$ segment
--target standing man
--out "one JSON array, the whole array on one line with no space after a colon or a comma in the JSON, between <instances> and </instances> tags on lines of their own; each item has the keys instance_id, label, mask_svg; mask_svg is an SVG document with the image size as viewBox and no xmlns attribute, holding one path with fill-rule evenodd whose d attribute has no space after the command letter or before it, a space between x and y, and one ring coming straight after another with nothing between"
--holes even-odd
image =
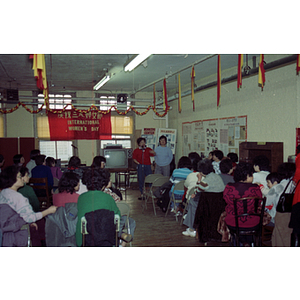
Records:
<instances>
[{"instance_id":1,"label":"standing man","mask_svg":"<svg viewBox=\"0 0 300 300\"><path fill-rule=\"evenodd\" d=\"M167 146L167 140L166 136L162 135L159 139L159 145L155 150L156 155L155 156L155 165L156 163L155 170L155 174L161 174L165 176L170 176L170 164L173 158L173 154L171 149Z\"/></svg>"},{"instance_id":2,"label":"standing man","mask_svg":"<svg viewBox=\"0 0 300 300\"><path fill-rule=\"evenodd\" d=\"M143 192L144 180L147 175L152 174L150 156L154 156L157 154L152 149L146 146L146 139L141 137L137 139L137 143L139 147L134 150L133 153L133 157L132 155L133 160L137 165L137 173L138 177L139 189L141 193L141 197L137 198L140 200L144 199L143 198Z\"/></svg>"}]
</instances>

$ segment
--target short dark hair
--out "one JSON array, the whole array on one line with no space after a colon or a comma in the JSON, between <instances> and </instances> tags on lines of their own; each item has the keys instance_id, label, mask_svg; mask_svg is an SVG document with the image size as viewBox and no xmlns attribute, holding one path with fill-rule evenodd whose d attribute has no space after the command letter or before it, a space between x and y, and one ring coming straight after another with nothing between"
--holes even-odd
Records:
<instances>
[{"instance_id":1,"label":"short dark hair","mask_svg":"<svg viewBox=\"0 0 300 300\"><path fill-rule=\"evenodd\" d=\"M164 135L163 135L159 137L159 143L161 139L165 139L166 144L167 142L167 137Z\"/></svg>"},{"instance_id":2,"label":"short dark hair","mask_svg":"<svg viewBox=\"0 0 300 300\"><path fill-rule=\"evenodd\" d=\"M185 168L192 169L192 166L190 158L186 156L182 156L179 160L178 163L177 168Z\"/></svg>"},{"instance_id":3,"label":"short dark hair","mask_svg":"<svg viewBox=\"0 0 300 300\"><path fill-rule=\"evenodd\" d=\"M146 144L146 139L142 137L139 137L137 140L137 141L138 146L143 139Z\"/></svg>"},{"instance_id":4,"label":"short dark hair","mask_svg":"<svg viewBox=\"0 0 300 300\"><path fill-rule=\"evenodd\" d=\"M269 171L269 159L264 155L259 155L255 157L254 156L253 162L253 166L257 165L259 167L260 171Z\"/></svg>"},{"instance_id":5,"label":"short dark hair","mask_svg":"<svg viewBox=\"0 0 300 300\"><path fill-rule=\"evenodd\" d=\"M93 161L91 167L101 167L101 163L103 162L106 163L106 158L103 156L95 156L93 159Z\"/></svg>"},{"instance_id":6,"label":"short dark hair","mask_svg":"<svg viewBox=\"0 0 300 300\"><path fill-rule=\"evenodd\" d=\"M59 193L66 192L71 194L75 191L74 188L78 185L79 181L79 175L71 171L65 171L59 181L58 185L58 189Z\"/></svg>"},{"instance_id":7,"label":"short dark hair","mask_svg":"<svg viewBox=\"0 0 300 300\"><path fill-rule=\"evenodd\" d=\"M294 176L296 168L295 165L295 163L290 163L286 162L279 165L277 170L279 177L279 179L280 181L284 179L289 179Z\"/></svg>"},{"instance_id":8,"label":"short dark hair","mask_svg":"<svg viewBox=\"0 0 300 300\"><path fill-rule=\"evenodd\" d=\"M237 163L238 161L238 155L236 153L232 152L231 152L227 154L227 156L233 163Z\"/></svg>"},{"instance_id":9,"label":"short dark hair","mask_svg":"<svg viewBox=\"0 0 300 300\"><path fill-rule=\"evenodd\" d=\"M54 157L47 157L46 160L46 165L50 167L54 166L52 165L54 164L55 166L55 161Z\"/></svg>"},{"instance_id":10,"label":"short dark hair","mask_svg":"<svg viewBox=\"0 0 300 300\"><path fill-rule=\"evenodd\" d=\"M229 172L233 167L233 163L230 158L225 158L223 159L222 159L219 166L220 168L221 173L226 174L230 173Z\"/></svg>"},{"instance_id":11,"label":"short dark hair","mask_svg":"<svg viewBox=\"0 0 300 300\"><path fill-rule=\"evenodd\" d=\"M108 170L104 168L89 168L84 172L82 180L82 183L86 185L88 190L101 190L108 185L108 184L110 180L110 174Z\"/></svg>"},{"instance_id":12,"label":"short dark hair","mask_svg":"<svg viewBox=\"0 0 300 300\"><path fill-rule=\"evenodd\" d=\"M15 165L12 165L7 167L1 172L0 177L0 188L2 189L9 188L13 186L17 180L17 174L19 173L20 169L21 168Z\"/></svg>"},{"instance_id":13,"label":"short dark hair","mask_svg":"<svg viewBox=\"0 0 300 300\"><path fill-rule=\"evenodd\" d=\"M239 162L241 163L237 164L234 174L234 181L237 182L243 181L247 180L247 174L249 177L253 176L253 166L251 163L245 162Z\"/></svg>"},{"instance_id":14,"label":"short dark hair","mask_svg":"<svg viewBox=\"0 0 300 300\"><path fill-rule=\"evenodd\" d=\"M188 154L188 158L189 157L191 161L192 167L193 170L197 170L197 165L200 160L201 160L201 156L196 152L191 152Z\"/></svg>"},{"instance_id":15,"label":"short dark hair","mask_svg":"<svg viewBox=\"0 0 300 300\"><path fill-rule=\"evenodd\" d=\"M29 175L29 169L27 167L21 166L23 167L20 167L19 171L22 177L24 177L26 174L27 172Z\"/></svg>"},{"instance_id":16,"label":"short dark hair","mask_svg":"<svg viewBox=\"0 0 300 300\"><path fill-rule=\"evenodd\" d=\"M213 162L209 159L207 158L203 160L201 160L199 161L197 166L197 170L198 172L202 172L205 175L207 175L213 172L214 170L212 163Z\"/></svg>"},{"instance_id":17,"label":"short dark hair","mask_svg":"<svg viewBox=\"0 0 300 300\"><path fill-rule=\"evenodd\" d=\"M21 154L17 154L13 156L13 163L16 164L20 163L20 159L24 156Z\"/></svg>"},{"instance_id":18,"label":"short dark hair","mask_svg":"<svg viewBox=\"0 0 300 300\"><path fill-rule=\"evenodd\" d=\"M272 172L268 174L266 178L266 180L269 180L272 184L276 181L278 183L280 182L280 178L278 172Z\"/></svg>"},{"instance_id":19,"label":"short dark hair","mask_svg":"<svg viewBox=\"0 0 300 300\"><path fill-rule=\"evenodd\" d=\"M69 159L68 166L68 167L72 167L76 168L80 166L81 162L80 158L77 156L73 156Z\"/></svg>"},{"instance_id":20,"label":"short dark hair","mask_svg":"<svg viewBox=\"0 0 300 300\"><path fill-rule=\"evenodd\" d=\"M31 149L30 155L30 159L34 160L37 155L40 155L40 150L38 149L33 149L32 151Z\"/></svg>"},{"instance_id":21,"label":"short dark hair","mask_svg":"<svg viewBox=\"0 0 300 300\"><path fill-rule=\"evenodd\" d=\"M214 150L212 155L214 155L220 160L222 160L224 156L223 152L220 150Z\"/></svg>"},{"instance_id":22,"label":"short dark hair","mask_svg":"<svg viewBox=\"0 0 300 300\"><path fill-rule=\"evenodd\" d=\"M44 163L46 156L41 154L42 155L37 155L35 158L36 165L39 166L37 165L42 165Z\"/></svg>"}]
</instances>

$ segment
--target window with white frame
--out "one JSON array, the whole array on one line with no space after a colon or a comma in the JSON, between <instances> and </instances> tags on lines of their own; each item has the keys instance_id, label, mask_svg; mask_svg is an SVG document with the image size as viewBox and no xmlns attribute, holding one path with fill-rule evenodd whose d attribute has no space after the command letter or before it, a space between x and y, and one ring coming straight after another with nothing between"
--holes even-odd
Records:
<instances>
[{"instance_id":1,"label":"window with white frame","mask_svg":"<svg viewBox=\"0 0 300 300\"><path fill-rule=\"evenodd\" d=\"M99 97L97 103L99 105L99 109L104 111L110 109L110 107L114 105L117 107L119 106L119 108L125 109L127 110L131 104L130 100L123 104L124 103L117 103L117 99L115 96L99 95L98 93L97 97ZM114 106L111 110L111 111L115 111L115 110Z\"/></svg>"},{"instance_id":2,"label":"window with white frame","mask_svg":"<svg viewBox=\"0 0 300 300\"><path fill-rule=\"evenodd\" d=\"M69 94L49 94L49 108L52 109L63 109L67 104L71 104L72 102L72 96ZM38 108L39 108L43 105L44 101L44 96L43 94L39 94L38 97ZM73 106L69 105L66 108L66 110L71 110Z\"/></svg>"},{"instance_id":3,"label":"window with white frame","mask_svg":"<svg viewBox=\"0 0 300 300\"><path fill-rule=\"evenodd\" d=\"M39 140L39 146L40 152L48 157L48 156L53 157L56 159L61 159L61 162L68 162L70 158L73 154L72 143L72 141L43 141Z\"/></svg>"}]
</instances>

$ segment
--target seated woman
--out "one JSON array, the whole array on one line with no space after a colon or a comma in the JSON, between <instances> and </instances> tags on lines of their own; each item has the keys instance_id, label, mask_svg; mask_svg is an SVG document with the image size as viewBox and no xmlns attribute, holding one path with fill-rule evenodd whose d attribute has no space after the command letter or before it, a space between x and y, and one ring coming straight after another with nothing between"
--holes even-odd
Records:
<instances>
[{"instance_id":1,"label":"seated woman","mask_svg":"<svg viewBox=\"0 0 300 300\"><path fill-rule=\"evenodd\" d=\"M198 180L195 183L195 188L196 186L195 193L191 197L188 206L188 211L185 219L183 224L189 227L185 231L181 233L186 236L196 237L196 232L193 226L197 207L199 198L197 196L195 199L195 194L203 191L217 193L223 192L225 187L222 178L214 172L214 168L210 159L205 159L198 162L196 175Z\"/></svg>"},{"instance_id":2,"label":"seated woman","mask_svg":"<svg viewBox=\"0 0 300 300\"><path fill-rule=\"evenodd\" d=\"M68 169L69 171L73 171L74 173L78 174L80 179L82 179L83 173L83 169L80 168L81 162L80 158L77 156L72 156L69 160L68 165Z\"/></svg>"},{"instance_id":3,"label":"seated woman","mask_svg":"<svg viewBox=\"0 0 300 300\"><path fill-rule=\"evenodd\" d=\"M56 206L52 206L41 212L34 212L27 198L26 198L20 193L18 193L18 189L24 186L24 182L23 182L19 167L13 165L6 168L1 172L0 177L0 189L2 189L1 194L4 196L1 199L1 203L6 203L14 210L23 218L25 222L29 223L33 223L41 219L47 215L55 212L57 208Z\"/></svg>"},{"instance_id":4,"label":"seated woman","mask_svg":"<svg viewBox=\"0 0 300 300\"><path fill-rule=\"evenodd\" d=\"M170 179L170 181L172 184L172 186L169 192L169 200L171 197L176 183L180 181L185 180L190 173L192 173L192 166L190 158L186 156L182 156L179 160L178 162L177 169L174 170ZM176 200L182 199L184 194L184 191L174 191L174 196ZM172 208L171 212L178 213L177 209L174 206L173 201L170 206ZM162 210L165 211L167 206L163 205Z\"/></svg>"},{"instance_id":5,"label":"seated woman","mask_svg":"<svg viewBox=\"0 0 300 300\"><path fill-rule=\"evenodd\" d=\"M77 203L79 195L79 194L75 193L79 190L79 176L75 173L69 171L65 171L67 172L64 172L58 184L58 192L60 193L54 194L53 195L53 204L58 207L65 206L66 203Z\"/></svg>"},{"instance_id":6,"label":"seated woman","mask_svg":"<svg viewBox=\"0 0 300 300\"><path fill-rule=\"evenodd\" d=\"M105 187L107 187L109 183L109 178L107 175L108 170L104 169L96 168L90 168L85 171L83 175L82 181L86 186L88 191L84 193L79 196L77 204L78 212L78 220L76 230L76 242L77 246L82 246L81 223L81 219L85 214L89 212L94 211L101 209L105 209L113 212L121 217L120 211L117 206L113 198L109 195L104 192ZM128 242L132 239L131 235L126 234L122 232L121 238L127 242Z\"/></svg>"},{"instance_id":7,"label":"seated woman","mask_svg":"<svg viewBox=\"0 0 300 300\"><path fill-rule=\"evenodd\" d=\"M61 171L59 167L55 166L55 159L52 157L47 157L46 160L46 165L50 167L52 174L53 178L57 178L59 181L62 176L63 172Z\"/></svg>"},{"instance_id":8,"label":"seated woman","mask_svg":"<svg viewBox=\"0 0 300 300\"><path fill-rule=\"evenodd\" d=\"M253 165L249 163L244 162L240 162L236 167L234 174L234 183L228 183L225 188L223 195L224 199L227 204L225 208L226 213L225 222L229 229L235 228L235 219L234 206L233 199L236 199L246 197L257 197L262 198L262 193L260 187L256 184L252 184L253 178ZM239 219L239 224L240 228L248 228L246 229L255 228L259 223L259 218L252 216L247 216ZM254 207L254 200L248 200L248 207L250 211ZM241 239L241 243L242 242L246 243L250 241Z\"/></svg>"}]
</instances>

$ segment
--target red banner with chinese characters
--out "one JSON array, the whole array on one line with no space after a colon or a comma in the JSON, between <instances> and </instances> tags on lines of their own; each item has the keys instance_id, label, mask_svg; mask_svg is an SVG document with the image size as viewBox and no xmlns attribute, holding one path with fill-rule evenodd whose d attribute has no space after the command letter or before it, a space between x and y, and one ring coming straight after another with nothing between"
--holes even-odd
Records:
<instances>
[{"instance_id":1,"label":"red banner with chinese characters","mask_svg":"<svg viewBox=\"0 0 300 300\"><path fill-rule=\"evenodd\" d=\"M91 110L86 112L72 109L63 111L59 110L54 110L48 112L48 116L50 136L50 140L61 140L102 139L111 139L112 130L111 121L111 116L110 112L104 114L99 111L95 110Z\"/></svg>"}]
</instances>

